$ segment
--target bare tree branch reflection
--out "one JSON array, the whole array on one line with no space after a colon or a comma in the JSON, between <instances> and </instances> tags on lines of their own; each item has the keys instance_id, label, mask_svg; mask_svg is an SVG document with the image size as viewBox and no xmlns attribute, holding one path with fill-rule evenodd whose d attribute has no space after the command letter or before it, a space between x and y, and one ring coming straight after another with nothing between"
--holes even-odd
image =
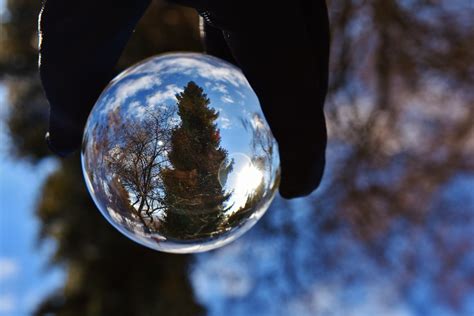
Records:
<instances>
[{"instance_id":1,"label":"bare tree branch reflection","mask_svg":"<svg viewBox=\"0 0 474 316\"><path fill-rule=\"evenodd\" d=\"M115 176L114 181L117 190L123 189L127 192L132 214L139 219L148 231L155 225L156 213L163 209L162 202L162 179L161 174L162 170L168 163L167 154L170 149L170 140L172 127L171 122L174 112L171 108L163 107L158 111L146 110L142 122L131 119L127 120L120 125L114 126L114 138L113 147L108 148L106 160L107 165Z\"/></svg>"}]
</instances>

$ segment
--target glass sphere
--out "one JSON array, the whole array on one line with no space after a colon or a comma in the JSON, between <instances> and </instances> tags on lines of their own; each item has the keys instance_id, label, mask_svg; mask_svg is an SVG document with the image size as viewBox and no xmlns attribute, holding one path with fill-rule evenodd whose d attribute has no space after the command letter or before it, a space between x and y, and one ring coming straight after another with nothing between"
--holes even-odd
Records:
<instances>
[{"instance_id":1,"label":"glass sphere","mask_svg":"<svg viewBox=\"0 0 474 316\"><path fill-rule=\"evenodd\" d=\"M99 210L119 231L136 242L160 251L179 253L198 252L217 248L234 240L255 224L265 212L277 191L280 176L278 148L261 110L258 99L240 70L234 66L217 58L203 54L179 53L159 56L148 59L128 69L115 78L102 93L91 112L85 128L82 150L82 167L88 189Z\"/></svg>"}]
</instances>

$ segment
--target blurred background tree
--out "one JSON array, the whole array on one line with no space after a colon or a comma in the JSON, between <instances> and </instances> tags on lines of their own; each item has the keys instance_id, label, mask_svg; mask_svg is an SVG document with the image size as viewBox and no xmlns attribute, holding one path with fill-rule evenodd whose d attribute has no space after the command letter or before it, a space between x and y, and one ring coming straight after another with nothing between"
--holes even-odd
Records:
<instances>
[{"instance_id":1,"label":"blurred background tree","mask_svg":"<svg viewBox=\"0 0 474 316\"><path fill-rule=\"evenodd\" d=\"M335 302L338 294L344 299L365 297L374 306L394 306L398 299L414 315L434 314L432 307L443 315L472 315L474 287L473 197L474 153L474 50L470 47L474 36L474 7L471 0L330 0L329 4L332 33L330 93L326 107L330 138L327 169L322 187L312 197L292 203L277 200L259 225L243 238L221 250L192 257L162 254L135 245L113 230L92 204L83 184L78 156L63 161L45 184L36 210L42 226L41 238L55 239L57 248L51 263L63 265L67 272L66 283L38 307L37 314L70 315L197 315L206 313L214 315L251 313L271 315L290 313L301 315L325 314L330 315L350 314ZM13 141L12 154L35 162L49 155L43 142L48 108L38 81L36 26L40 3L32 0L7 0L0 31L0 77L8 92L9 115L8 126ZM151 55L172 50L200 51L196 14L190 10L155 1L137 28L119 64L120 69ZM375 280L387 285L390 293L371 287Z\"/></svg>"},{"instance_id":2,"label":"blurred background tree","mask_svg":"<svg viewBox=\"0 0 474 316\"><path fill-rule=\"evenodd\" d=\"M80 167L79 155L60 161L60 165L46 182L37 207L37 214L42 224L40 238L53 238L58 246L51 263L63 265L68 272L64 287L46 299L36 310L38 315L194 315L204 314L204 308L195 302L187 274L190 257L164 254L140 247L120 236L98 213L84 186ZM8 125L13 142L12 153L35 162L50 154L44 144L44 136L47 125L48 105L41 88L37 68L37 18L40 8L39 1L23 0L19 1L7 1L7 10L2 19L0 58L1 80L8 88L8 102L12 108L9 113ZM172 50L196 51L201 49L199 36L197 15L191 10L157 1L150 8L138 26L118 66L118 71L148 56Z\"/></svg>"}]
</instances>

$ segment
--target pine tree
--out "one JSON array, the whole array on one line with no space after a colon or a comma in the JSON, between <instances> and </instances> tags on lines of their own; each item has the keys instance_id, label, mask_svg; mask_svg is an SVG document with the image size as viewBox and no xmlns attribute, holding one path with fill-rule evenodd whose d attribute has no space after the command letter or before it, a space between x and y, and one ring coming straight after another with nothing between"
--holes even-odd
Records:
<instances>
[{"instance_id":1,"label":"pine tree","mask_svg":"<svg viewBox=\"0 0 474 316\"><path fill-rule=\"evenodd\" d=\"M227 195L218 180L219 168L223 165L228 165L230 169L233 165L227 163L227 152L220 145L220 136L215 121L218 117L218 112L209 107L210 100L200 87L191 80L186 86L183 92L176 95L178 111L182 123L173 130L171 138L171 149L168 155L171 166L162 172L165 196L164 202L166 206L165 217L161 230L166 236L180 240L208 237L218 230L219 225L223 219L225 211L224 203L231 197Z\"/></svg>"}]
</instances>

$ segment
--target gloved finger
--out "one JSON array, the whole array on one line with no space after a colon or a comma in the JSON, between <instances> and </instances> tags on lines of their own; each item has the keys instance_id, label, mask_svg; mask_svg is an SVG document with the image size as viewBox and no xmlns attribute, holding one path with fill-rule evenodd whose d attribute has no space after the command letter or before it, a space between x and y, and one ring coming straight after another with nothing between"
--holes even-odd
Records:
<instances>
[{"instance_id":1,"label":"gloved finger","mask_svg":"<svg viewBox=\"0 0 474 316\"><path fill-rule=\"evenodd\" d=\"M231 53L229 48L224 38L223 31L207 23L201 18L200 24L201 31L201 35L205 49L206 53L210 55L218 57L231 63L238 66L234 58Z\"/></svg>"},{"instance_id":2,"label":"gloved finger","mask_svg":"<svg viewBox=\"0 0 474 316\"><path fill-rule=\"evenodd\" d=\"M306 195L312 192L320 183L323 173L325 161L326 129L323 107L327 90L329 43L329 29L326 5L324 1L301 0L289 3L283 7L265 1L252 3L248 1L225 3L209 1L207 10L203 8L207 20L224 31L224 38L233 56L257 94L268 122L279 145L282 173L280 192L283 197L292 198Z\"/></svg>"},{"instance_id":3,"label":"gloved finger","mask_svg":"<svg viewBox=\"0 0 474 316\"><path fill-rule=\"evenodd\" d=\"M40 38L40 74L44 90L50 105L50 120L47 141L52 151L59 155L64 156L79 148L82 140L83 129L89 113L92 107L103 89L114 75L114 67L122 51L136 24L150 3L150 0L106 0L96 1L88 0L71 2L60 0L48 0L43 2L43 7L39 18Z\"/></svg>"}]
</instances>

